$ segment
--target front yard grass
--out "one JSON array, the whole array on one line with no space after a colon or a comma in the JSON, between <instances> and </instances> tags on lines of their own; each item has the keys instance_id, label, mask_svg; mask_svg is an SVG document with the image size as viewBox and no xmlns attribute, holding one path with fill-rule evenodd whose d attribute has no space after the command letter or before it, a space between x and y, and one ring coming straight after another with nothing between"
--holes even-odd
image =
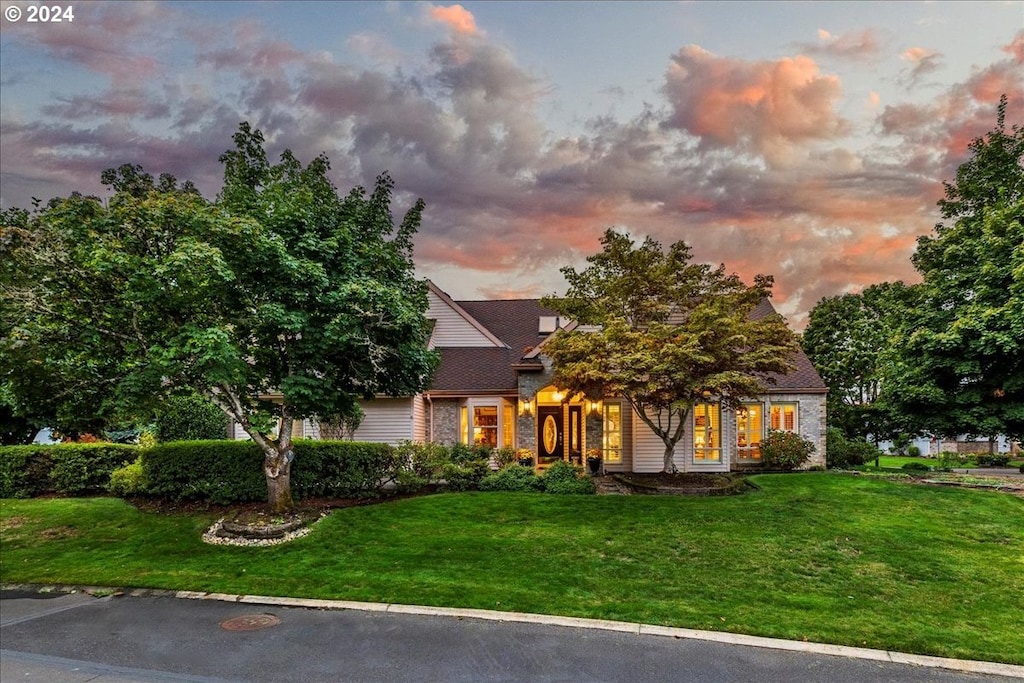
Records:
<instances>
[{"instance_id":1,"label":"front yard grass","mask_svg":"<svg viewBox=\"0 0 1024 683\"><path fill-rule=\"evenodd\" d=\"M810 473L756 476L759 492L738 497L684 498L661 496L554 496L539 494L477 493L446 494L336 510L306 537L282 546L251 548L204 545L199 536L213 520L209 515L159 515L141 512L112 498L4 500L0 514L0 578L3 582L127 586L496 609L631 621L975 659L1024 664L1024 500L1004 494L903 484L849 475Z\"/></svg>"}]
</instances>

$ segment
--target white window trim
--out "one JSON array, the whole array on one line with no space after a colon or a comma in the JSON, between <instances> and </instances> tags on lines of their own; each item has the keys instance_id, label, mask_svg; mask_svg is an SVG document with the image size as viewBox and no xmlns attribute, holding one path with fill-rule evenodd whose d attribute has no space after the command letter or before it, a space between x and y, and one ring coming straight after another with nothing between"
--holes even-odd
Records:
<instances>
[{"instance_id":1,"label":"white window trim","mask_svg":"<svg viewBox=\"0 0 1024 683\"><path fill-rule=\"evenodd\" d=\"M768 404L768 415L767 426L768 430L777 431L792 431L793 433L800 434L800 403L797 401L773 401ZM794 425L792 430L788 430L783 426L776 430L772 430L771 423L771 410L776 407L781 407L790 406L794 408L793 412L794 418Z\"/></svg>"},{"instance_id":2,"label":"white window trim","mask_svg":"<svg viewBox=\"0 0 1024 683\"><path fill-rule=\"evenodd\" d=\"M724 456L722 438L723 433L722 416L723 411L720 403L705 402L695 405L692 412L691 423L691 437L692 461L694 465L719 464L724 462ZM696 441L698 427L696 423L697 417L697 405L714 406L717 410L718 417L716 433L718 446L698 448ZM710 451L718 451L718 459L707 457ZM706 434L709 427L705 426L700 428ZM698 451L704 454L704 458L698 458ZM705 417L708 411L705 407Z\"/></svg>"}]
</instances>

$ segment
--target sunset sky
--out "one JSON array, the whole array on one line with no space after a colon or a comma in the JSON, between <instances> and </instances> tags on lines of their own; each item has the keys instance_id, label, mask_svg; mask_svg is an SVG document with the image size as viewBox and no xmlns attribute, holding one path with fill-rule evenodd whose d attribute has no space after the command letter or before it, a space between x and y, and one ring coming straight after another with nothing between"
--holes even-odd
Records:
<instances>
[{"instance_id":1,"label":"sunset sky","mask_svg":"<svg viewBox=\"0 0 1024 683\"><path fill-rule=\"evenodd\" d=\"M75 13L72 23L29 23L29 3L4 1L0 29L0 207L22 206L74 191L109 196L98 180L103 169L129 162L194 181L209 199L219 191L222 170L217 160L242 120L264 131L273 157L290 147L304 163L326 151L342 192L389 170L398 187L397 214L421 196L428 205L416 246L417 269L457 299L537 296L564 291L559 266L582 264L609 225L668 243L685 239L702 262L719 263L751 280L755 272L775 275L775 305L799 329L817 300L886 280L915 279L909 260L917 237L933 229L943 181L953 177L971 139L993 128L999 94L1010 96L1007 124L1024 123L1024 2L649 2L468 2L453 5L407 2L61 2Z\"/></svg>"}]
</instances>

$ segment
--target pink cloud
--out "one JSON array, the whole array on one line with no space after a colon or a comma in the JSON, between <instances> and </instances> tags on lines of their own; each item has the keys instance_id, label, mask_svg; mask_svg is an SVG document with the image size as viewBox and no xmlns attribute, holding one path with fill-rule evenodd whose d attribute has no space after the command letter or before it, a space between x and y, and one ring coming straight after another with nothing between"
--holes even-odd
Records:
<instances>
[{"instance_id":1,"label":"pink cloud","mask_svg":"<svg viewBox=\"0 0 1024 683\"><path fill-rule=\"evenodd\" d=\"M448 6L429 6L428 14L431 19L446 25L457 34L470 35L476 35L480 33L476 24L473 14L459 4Z\"/></svg>"},{"instance_id":2,"label":"pink cloud","mask_svg":"<svg viewBox=\"0 0 1024 683\"><path fill-rule=\"evenodd\" d=\"M1017 33L1011 43L1003 47L1003 51L1004 51L1011 55L1015 62L1019 64L1024 64L1024 30Z\"/></svg>"},{"instance_id":3,"label":"pink cloud","mask_svg":"<svg viewBox=\"0 0 1024 683\"><path fill-rule=\"evenodd\" d=\"M859 61L871 60L877 58L881 50L880 39L876 32L871 29L851 32L840 35L835 35L824 29L818 29L817 34L820 41L816 44L802 44L801 48L808 53Z\"/></svg>"},{"instance_id":4,"label":"pink cloud","mask_svg":"<svg viewBox=\"0 0 1024 683\"><path fill-rule=\"evenodd\" d=\"M793 146L811 141L833 139L847 132L849 125L833 111L841 90L838 77L820 74L817 64L810 58L800 56L773 61L754 62L719 57L692 44L676 53L667 73L663 91L674 109L667 123L701 138L705 146L728 147L760 153L771 163L783 162Z\"/></svg>"}]
</instances>

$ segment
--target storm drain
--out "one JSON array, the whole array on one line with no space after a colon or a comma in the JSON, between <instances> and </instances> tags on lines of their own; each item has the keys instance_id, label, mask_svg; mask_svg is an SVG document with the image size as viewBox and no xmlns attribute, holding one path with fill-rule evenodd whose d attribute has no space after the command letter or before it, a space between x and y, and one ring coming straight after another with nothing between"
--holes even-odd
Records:
<instances>
[{"instance_id":1,"label":"storm drain","mask_svg":"<svg viewBox=\"0 0 1024 683\"><path fill-rule=\"evenodd\" d=\"M244 615L228 619L220 623L221 628L228 631L253 631L271 627L280 624L280 619L274 615L268 614L257 614L253 615Z\"/></svg>"}]
</instances>

